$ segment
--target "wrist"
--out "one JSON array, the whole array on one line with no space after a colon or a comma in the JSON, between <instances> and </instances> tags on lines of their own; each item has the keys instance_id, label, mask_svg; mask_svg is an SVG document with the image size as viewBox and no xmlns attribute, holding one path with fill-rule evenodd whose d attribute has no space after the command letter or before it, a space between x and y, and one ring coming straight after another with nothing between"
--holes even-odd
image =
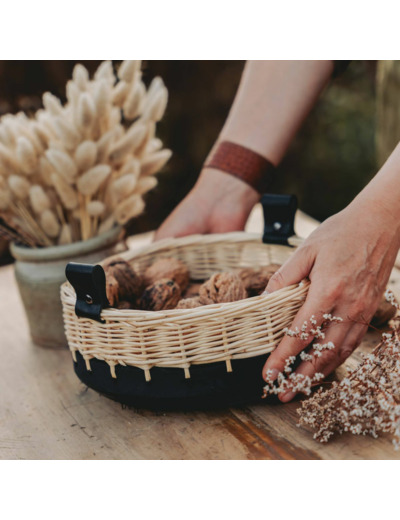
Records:
<instances>
[{"instance_id":1,"label":"wrist","mask_svg":"<svg viewBox=\"0 0 400 520\"><path fill-rule=\"evenodd\" d=\"M400 174L400 143L394 150L386 162L375 176L361 192L357 196L349 206L353 206L366 214L371 215L383 225L389 226L398 233L400 232L400 186L398 181Z\"/></svg>"},{"instance_id":2,"label":"wrist","mask_svg":"<svg viewBox=\"0 0 400 520\"><path fill-rule=\"evenodd\" d=\"M201 214L207 223L207 232L214 233L243 230L251 211L255 204L259 201L260 197L259 193L242 181L224 172L209 168L203 168L196 184L192 190L188 198L193 210Z\"/></svg>"},{"instance_id":3,"label":"wrist","mask_svg":"<svg viewBox=\"0 0 400 520\"><path fill-rule=\"evenodd\" d=\"M249 208L249 212L260 199L261 195L253 188L248 184L240 179L215 168L203 167L197 184L199 189L213 201L217 203L225 199L230 199L244 208Z\"/></svg>"},{"instance_id":4,"label":"wrist","mask_svg":"<svg viewBox=\"0 0 400 520\"><path fill-rule=\"evenodd\" d=\"M387 239L388 241L395 242L400 246L400 215L398 215L398 205L392 206L389 201L377 194L375 195L361 192L349 205L345 210L348 218L357 222L361 229L367 228L369 234L377 238Z\"/></svg>"},{"instance_id":5,"label":"wrist","mask_svg":"<svg viewBox=\"0 0 400 520\"><path fill-rule=\"evenodd\" d=\"M357 195L357 197L349 204L349 208L353 208L365 214L373 215L384 222L390 223L396 226L400 226L400 206L398 197L394 196L390 193L383 193L380 189L375 186L375 189L369 189L368 186Z\"/></svg>"}]
</instances>

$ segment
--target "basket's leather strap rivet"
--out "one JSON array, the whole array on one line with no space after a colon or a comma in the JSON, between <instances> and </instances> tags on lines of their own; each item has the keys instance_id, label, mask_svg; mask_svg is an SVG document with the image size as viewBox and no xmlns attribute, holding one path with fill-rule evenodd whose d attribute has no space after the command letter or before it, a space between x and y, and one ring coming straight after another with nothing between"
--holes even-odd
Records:
<instances>
[{"instance_id":1,"label":"basket's leather strap rivet","mask_svg":"<svg viewBox=\"0 0 400 520\"><path fill-rule=\"evenodd\" d=\"M297 199L295 195L264 194L261 198L261 202L264 213L264 224L263 243L290 245L289 238L295 234L294 227L294 221L297 208Z\"/></svg>"},{"instance_id":2,"label":"basket's leather strap rivet","mask_svg":"<svg viewBox=\"0 0 400 520\"><path fill-rule=\"evenodd\" d=\"M104 323L101 317L101 313L102 309L109 306L109 304L106 293L106 280L103 268L99 265L84 264L71 262L66 266L66 276L69 282L73 287L76 293L76 297L75 312L77 316L92 319Z\"/></svg>"}]
</instances>

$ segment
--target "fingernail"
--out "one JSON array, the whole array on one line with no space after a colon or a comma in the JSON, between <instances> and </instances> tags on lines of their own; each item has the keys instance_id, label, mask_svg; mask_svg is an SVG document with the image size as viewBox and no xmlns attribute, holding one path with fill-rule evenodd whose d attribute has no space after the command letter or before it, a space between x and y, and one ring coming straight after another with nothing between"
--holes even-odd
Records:
<instances>
[{"instance_id":1,"label":"fingernail","mask_svg":"<svg viewBox=\"0 0 400 520\"><path fill-rule=\"evenodd\" d=\"M270 293L266 288L263 293L262 294L262 295L266 295L270 294Z\"/></svg>"},{"instance_id":2,"label":"fingernail","mask_svg":"<svg viewBox=\"0 0 400 520\"><path fill-rule=\"evenodd\" d=\"M290 391L279 396L280 401L284 403L286 403L290 401L296 396L296 392Z\"/></svg>"},{"instance_id":3,"label":"fingernail","mask_svg":"<svg viewBox=\"0 0 400 520\"><path fill-rule=\"evenodd\" d=\"M264 378L266 381L270 381L273 382L277 377L279 373L279 372L277 369L273 368L271 369L267 369L265 372Z\"/></svg>"}]
</instances>

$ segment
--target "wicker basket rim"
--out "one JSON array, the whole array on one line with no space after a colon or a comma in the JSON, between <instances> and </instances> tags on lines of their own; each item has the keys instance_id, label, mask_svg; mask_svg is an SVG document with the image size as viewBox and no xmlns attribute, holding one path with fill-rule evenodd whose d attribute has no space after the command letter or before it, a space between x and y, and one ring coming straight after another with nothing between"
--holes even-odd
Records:
<instances>
[{"instance_id":1,"label":"wicker basket rim","mask_svg":"<svg viewBox=\"0 0 400 520\"><path fill-rule=\"evenodd\" d=\"M257 233L249 233L242 231L244 232L236 232L204 235L198 234L181 237L164 239L148 244L137 249L131 249L115 256L119 256L127 260L140 256L168 250L172 248L174 249L198 244L202 244L206 245L210 244L227 243L231 244L233 242L243 243L248 242L257 242L261 240L261 234Z\"/></svg>"},{"instance_id":2,"label":"wicker basket rim","mask_svg":"<svg viewBox=\"0 0 400 520\"><path fill-rule=\"evenodd\" d=\"M201 235L203 234L190 235L182 237L163 239L146 245L136 249L130 249L124 252L112 256L122 258L127 261L139 256L165 251L172 248L175 249L198 244L210 245L211 244L221 244L223 243L232 244L232 242L241 243L252 243L254 242L261 243L262 233L251 233L244 231L238 231L236 232L220 233ZM288 239L288 246L298 247L304 240L300 237L294 235ZM287 248L287 245L275 244L269 244L279 248ZM109 257L108 260L113 257Z\"/></svg>"},{"instance_id":3,"label":"wicker basket rim","mask_svg":"<svg viewBox=\"0 0 400 520\"><path fill-rule=\"evenodd\" d=\"M256 306L260 302L274 304L277 300L281 303L292 297L294 292L303 286L308 287L310 281L304 280L303 281L283 288L270 294L265 294L233 302L218 303L189 309L175 309L159 311L150 311L134 309L123 309L105 308L100 315L104 318L115 319L120 317L128 319L137 318L141 320L157 320L165 318L177 317L182 318L187 316L189 318L206 317L212 314L214 318L221 312L237 308L241 310ZM230 243L235 242L246 243L259 242L262 236L258 233L244 232L234 232L204 235L199 234L175 238L167 238L136 249L113 255L115 257L122 258L127 261L149 254L174 248L174 249L200 243L205 244ZM61 299L70 304L76 304L76 293L68 281L61 285ZM293 242L302 241L297 236ZM283 245L274 245L274 247L288 247Z\"/></svg>"},{"instance_id":4,"label":"wicker basket rim","mask_svg":"<svg viewBox=\"0 0 400 520\"><path fill-rule=\"evenodd\" d=\"M191 318L198 317L206 317L211 315L214 319L218 317L219 311L232 310L236 308L243 311L250 307L254 307L259 303L268 303L272 305L276 302L283 303L288 300L293 298L293 292L303 287L307 288L310 282L304 279L302 282L285 287L273 293L256 296L233 302L217 303L190 309L174 309L159 311L151 311L136 309L123 309L107 308L102 310L101 317L112 319L122 318L129 319L136 318L141 320L157 320L166 318L177 317L181 318L187 316ZM65 303L75 305L76 299L75 291L68 281L61 286L61 297Z\"/></svg>"}]
</instances>

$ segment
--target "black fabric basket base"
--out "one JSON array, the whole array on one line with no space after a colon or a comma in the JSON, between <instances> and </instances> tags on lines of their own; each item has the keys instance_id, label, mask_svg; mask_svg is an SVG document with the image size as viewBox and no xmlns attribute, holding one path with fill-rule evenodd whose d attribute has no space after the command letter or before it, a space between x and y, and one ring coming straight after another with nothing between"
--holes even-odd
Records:
<instances>
[{"instance_id":1,"label":"black fabric basket base","mask_svg":"<svg viewBox=\"0 0 400 520\"><path fill-rule=\"evenodd\" d=\"M157 411L176 410L214 409L265 402L262 398L264 382L261 376L262 367L267 359L266 355L231 361L233 372L227 372L225 361L221 362L198 365L191 365L190 370L190 379L185 379L184 369L155 367L151 369L151 381L147 382L142 369L136 367L119 365L115 367L117 378L112 378L109 365L104 361L94 358L90 360L91 371L87 370L85 362L81 354L76 352L77 362L74 362L74 368L78 377L85 385L106 396L125 405L136 408L143 408Z\"/></svg>"}]
</instances>

